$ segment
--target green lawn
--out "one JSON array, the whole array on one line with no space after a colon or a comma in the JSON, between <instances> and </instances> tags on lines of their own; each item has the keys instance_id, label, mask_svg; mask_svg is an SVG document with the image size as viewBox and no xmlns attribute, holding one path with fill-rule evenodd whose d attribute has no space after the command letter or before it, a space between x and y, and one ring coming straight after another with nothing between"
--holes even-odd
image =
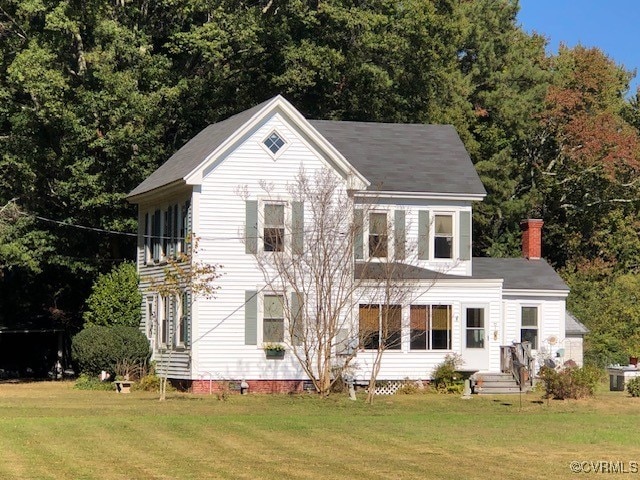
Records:
<instances>
[{"instance_id":1,"label":"green lawn","mask_svg":"<svg viewBox=\"0 0 640 480\"><path fill-rule=\"evenodd\" d=\"M640 400L621 392L603 392L590 400L541 402L539 395L523 395L521 409L518 396L484 397L462 400L458 396L422 395L379 397L373 407L338 396L323 401L309 395L297 396L232 395L226 403L211 396L171 394L166 402L158 402L156 395L145 393L122 394L74 390L71 383L0 384L0 479L86 479L325 478L422 478L491 478L568 478L570 461L640 461Z\"/></svg>"}]
</instances>

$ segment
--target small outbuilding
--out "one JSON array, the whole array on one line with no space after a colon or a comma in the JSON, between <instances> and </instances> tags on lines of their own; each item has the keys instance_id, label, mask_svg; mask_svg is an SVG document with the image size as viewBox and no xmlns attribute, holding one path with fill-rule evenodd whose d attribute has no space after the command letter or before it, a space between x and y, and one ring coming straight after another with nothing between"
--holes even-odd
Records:
<instances>
[{"instance_id":1,"label":"small outbuilding","mask_svg":"<svg viewBox=\"0 0 640 480\"><path fill-rule=\"evenodd\" d=\"M580 321L567 310L565 318L565 339L564 343L565 353L564 358L567 360L572 359L579 367L583 366L584 337L589 331L585 325L580 322Z\"/></svg>"}]
</instances>

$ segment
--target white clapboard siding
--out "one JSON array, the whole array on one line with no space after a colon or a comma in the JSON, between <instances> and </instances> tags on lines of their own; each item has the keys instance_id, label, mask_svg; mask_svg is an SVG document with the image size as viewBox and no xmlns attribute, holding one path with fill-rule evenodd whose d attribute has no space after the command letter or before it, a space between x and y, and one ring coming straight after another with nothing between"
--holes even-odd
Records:
<instances>
[{"instance_id":1,"label":"white clapboard siding","mask_svg":"<svg viewBox=\"0 0 640 480\"><path fill-rule=\"evenodd\" d=\"M282 121L278 114L262 125L204 177L199 199L197 231L200 237L199 260L222 265L222 276L217 283L220 287L215 299L198 299L198 317L193 330L194 350L198 354L194 361L194 378L235 379L241 378L262 379L296 379L305 377L298 363L288 351L284 360L267 360L261 345L259 331L257 345L244 345L244 313L245 291L257 291L264 287L265 281L253 255L245 253L244 235L245 229L245 200L273 200L292 201L286 184L292 184L303 165L307 176L312 178L314 171L328 166L317 153L298 138L298 134ZM275 159L262 147L262 141L275 129L287 142L286 150ZM305 211L305 229L311 220ZM263 187L269 185L267 192Z\"/></svg>"},{"instance_id":2,"label":"white clapboard siding","mask_svg":"<svg viewBox=\"0 0 640 480\"><path fill-rule=\"evenodd\" d=\"M403 309L403 342L401 350L389 350L384 353L378 378L382 380L421 379L429 379L435 366L443 361L446 355L452 353L461 353L463 337L462 305L471 304L482 304L488 307L487 325L498 324L501 314L501 281L475 282L471 280L463 281L439 280L434 283L428 282L423 289L417 288L412 292L413 299L402 305ZM422 305L452 305L452 350L411 351L409 348L409 304ZM353 362L358 367L354 376L360 381L366 380L370 374L375 356L375 351L360 351ZM488 343L490 358L499 358L499 341L491 339ZM465 370L475 370L476 366L464 364L461 368ZM366 294L362 302L368 301Z\"/></svg>"},{"instance_id":3,"label":"white clapboard siding","mask_svg":"<svg viewBox=\"0 0 640 480\"><path fill-rule=\"evenodd\" d=\"M565 337L565 317L566 303L564 298L554 297L539 297L533 296L516 298L508 296L504 303L506 312L505 325L505 344L510 344L515 341L518 342L521 340L521 310L522 306L535 306L539 308L538 317L538 348L535 353L542 349L553 355L559 348L563 348L562 343ZM556 342L549 342L550 337L554 337Z\"/></svg>"},{"instance_id":4,"label":"white clapboard siding","mask_svg":"<svg viewBox=\"0 0 640 480\"><path fill-rule=\"evenodd\" d=\"M471 202L435 200L418 200L378 198L374 198L368 199L371 203L364 204L364 210L374 212L387 212L389 221L391 225L391 235L393 235L393 226L394 212L399 210L404 212L406 240L406 260L410 263L420 267L451 275L470 276L472 271L471 266L471 260L460 260L459 255L460 233L460 212L466 212L470 215L472 211ZM434 214L452 214L454 220L453 233L453 256L451 260L433 258L433 224ZM430 259L422 260L418 258L419 220L421 211L429 212L430 223L429 227L430 232L429 245ZM366 233L363 239L363 249L366 257L368 240ZM389 245L391 252L393 248L393 241L389 241ZM472 236L468 238L473 241Z\"/></svg>"},{"instance_id":5,"label":"white clapboard siding","mask_svg":"<svg viewBox=\"0 0 640 480\"><path fill-rule=\"evenodd\" d=\"M266 118L204 171L201 185L180 187L168 195L159 194L157 204L150 200L141 205L139 215L138 264L143 292L148 289L151 278L160 279L163 273L161 265L144 265L143 231L145 213L190 198L192 206L192 231L200 242L195 261L220 266L221 277L216 280L217 292L214 298L193 298L190 334L191 344L187 350L175 349L170 355L153 350L161 374L166 370L170 377L183 379L220 380L256 379L275 380L305 379L306 375L290 349L283 360L268 360L262 347L261 314L263 293L285 293L266 291L264 273L258 268L254 255L247 253L244 240L247 201L256 202L260 213L265 201L281 201L287 204L286 220L290 221L292 196L289 189L303 167L307 178L313 178L315 172L331 166L322 154L277 112ZM502 280L475 280L471 278L472 259L459 259L461 219L471 217L472 202L459 200L390 198L372 199L376 211L387 211L391 229L389 245L391 256L395 247L393 221L404 219L404 233L406 240L406 263L442 273L443 277L433 282L425 280L403 304L403 349L385 352L378 378L382 380L431 379L432 371L450 353L463 353L463 337L465 333L462 308L466 305L486 306L487 370L498 371L500 367L500 346L520 340L520 312L522 305L537 305L540 309L539 339L543 341L551 336L564 339L564 298L524 296L502 292ZM452 350L409 351L409 307L411 303L426 305L452 305ZM433 259L433 218L438 213L453 215L453 260ZM245 345L245 312L246 292L257 292L258 331L256 345ZM356 378L360 381L368 380L375 352L360 351L354 360ZM429 212L429 259L418 260L419 224ZM287 144L274 158L262 143L275 129ZM304 210L305 231L314 224L309 209ZM373 301L374 291L366 290L360 302ZM146 332L145 318L146 295L144 295L141 328ZM349 315L357 325L357 303ZM335 171L346 190L348 180ZM477 370L475 365L464 364L462 370ZM364 255L368 250L368 237L364 234ZM459 278L443 278L453 274ZM285 245L292 241L288 235Z\"/></svg>"}]
</instances>

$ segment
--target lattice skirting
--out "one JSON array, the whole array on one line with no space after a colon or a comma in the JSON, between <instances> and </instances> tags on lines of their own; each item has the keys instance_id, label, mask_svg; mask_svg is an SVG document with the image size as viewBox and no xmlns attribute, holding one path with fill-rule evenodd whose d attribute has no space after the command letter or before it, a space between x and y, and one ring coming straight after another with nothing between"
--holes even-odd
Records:
<instances>
[{"instance_id":1,"label":"lattice skirting","mask_svg":"<svg viewBox=\"0 0 640 480\"><path fill-rule=\"evenodd\" d=\"M396 393L402 386L404 382L394 381L390 381L382 384L378 386L376 386L374 394L377 395L392 395Z\"/></svg>"}]
</instances>

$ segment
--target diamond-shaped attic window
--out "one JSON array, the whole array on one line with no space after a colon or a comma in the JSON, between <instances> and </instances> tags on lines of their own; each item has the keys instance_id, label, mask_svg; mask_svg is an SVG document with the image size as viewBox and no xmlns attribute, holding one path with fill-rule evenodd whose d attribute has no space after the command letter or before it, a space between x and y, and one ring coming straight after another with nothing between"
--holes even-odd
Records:
<instances>
[{"instance_id":1,"label":"diamond-shaped attic window","mask_svg":"<svg viewBox=\"0 0 640 480\"><path fill-rule=\"evenodd\" d=\"M275 154L283 147L285 143L283 139L274 131L264 142L267 148L274 154Z\"/></svg>"}]
</instances>

